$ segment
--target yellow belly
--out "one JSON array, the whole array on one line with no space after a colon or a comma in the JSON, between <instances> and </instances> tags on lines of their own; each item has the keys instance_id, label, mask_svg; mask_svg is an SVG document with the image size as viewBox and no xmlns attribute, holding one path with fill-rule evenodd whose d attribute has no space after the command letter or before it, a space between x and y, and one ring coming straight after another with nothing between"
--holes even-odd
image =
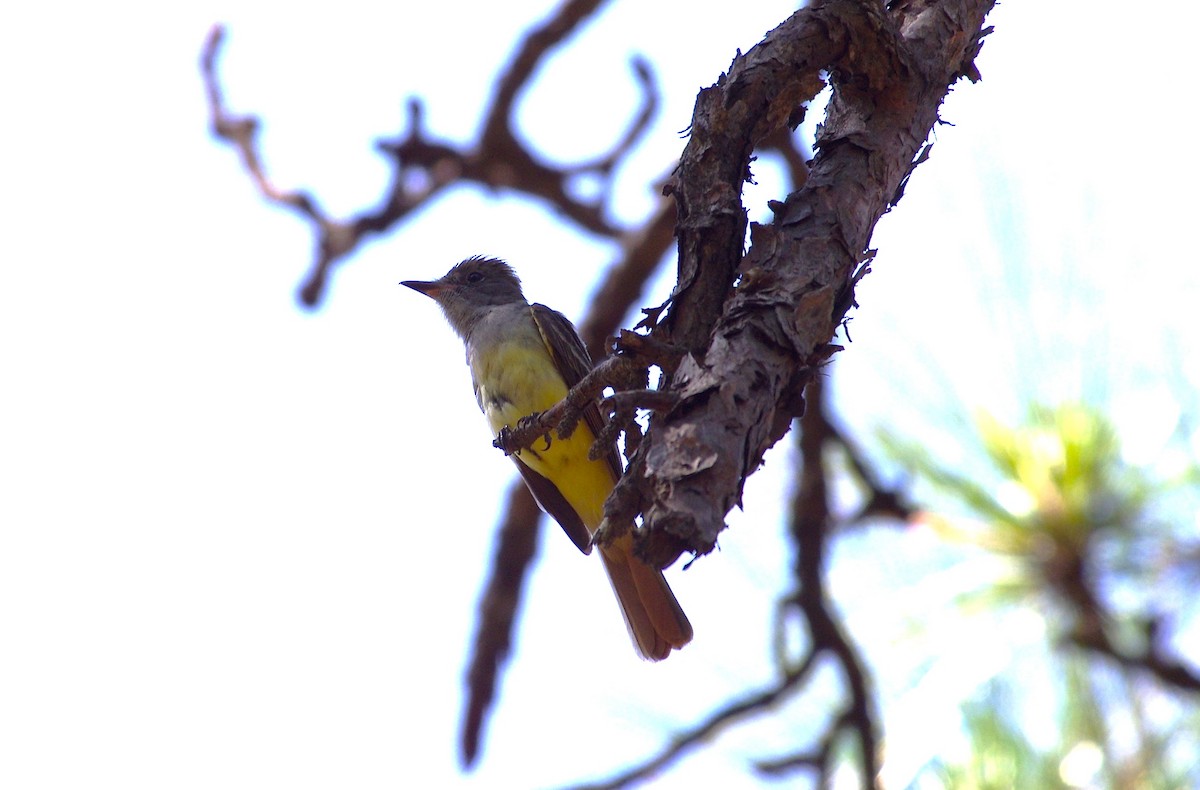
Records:
<instances>
[{"instance_id":1,"label":"yellow belly","mask_svg":"<svg viewBox=\"0 0 1200 790\"><path fill-rule=\"evenodd\" d=\"M504 426L514 427L522 417L551 408L566 396L568 389L540 340L535 345L514 340L492 348L482 359L471 359L471 365L477 398L495 437ZM598 528L603 516L603 503L616 483L608 465L603 459L591 460L587 456L596 436L582 420L568 439L553 434L548 448L544 439L537 440L532 447L517 454L521 461L554 484L591 532Z\"/></svg>"}]
</instances>

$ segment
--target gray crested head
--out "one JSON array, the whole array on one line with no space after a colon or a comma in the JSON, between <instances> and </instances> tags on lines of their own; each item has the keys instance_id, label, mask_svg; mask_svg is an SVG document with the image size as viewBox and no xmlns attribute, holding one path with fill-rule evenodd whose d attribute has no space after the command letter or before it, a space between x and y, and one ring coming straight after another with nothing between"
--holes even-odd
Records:
<instances>
[{"instance_id":1,"label":"gray crested head","mask_svg":"<svg viewBox=\"0 0 1200 790\"><path fill-rule=\"evenodd\" d=\"M460 262L439 279L431 281L403 281L402 284L434 299L442 309L448 321L457 334L465 338L480 319L491 307L526 302L518 277L510 266L499 259L476 256Z\"/></svg>"}]
</instances>

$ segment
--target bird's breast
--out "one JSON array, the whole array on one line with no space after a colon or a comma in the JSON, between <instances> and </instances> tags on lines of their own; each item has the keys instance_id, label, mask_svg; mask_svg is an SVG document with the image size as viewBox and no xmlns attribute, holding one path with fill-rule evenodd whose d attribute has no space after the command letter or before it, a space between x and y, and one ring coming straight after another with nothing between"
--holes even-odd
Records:
<instances>
[{"instance_id":1,"label":"bird's breast","mask_svg":"<svg viewBox=\"0 0 1200 790\"><path fill-rule=\"evenodd\" d=\"M519 419L533 413L549 409L565 397L568 390L539 337L530 343L521 338L508 339L494 345L490 348L474 350L469 359L477 400L495 435L504 426L515 426Z\"/></svg>"},{"instance_id":2,"label":"bird's breast","mask_svg":"<svg viewBox=\"0 0 1200 790\"><path fill-rule=\"evenodd\" d=\"M568 388L531 320L526 327L520 324L489 344L469 343L468 358L478 402L487 419L494 437L504 427L516 427L520 418L552 408L568 394ZM550 442L540 441L516 454L519 459L557 488L589 530L595 530L603 516L603 503L615 483L613 472L605 461L589 459L589 451L596 437L582 421L568 439L556 435Z\"/></svg>"}]
</instances>

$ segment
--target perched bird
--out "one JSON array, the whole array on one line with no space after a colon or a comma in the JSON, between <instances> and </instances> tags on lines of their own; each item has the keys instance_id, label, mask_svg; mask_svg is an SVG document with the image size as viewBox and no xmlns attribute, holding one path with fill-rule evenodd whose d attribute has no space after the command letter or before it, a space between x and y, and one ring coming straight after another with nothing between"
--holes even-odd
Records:
<instances>
[{"instance_id":1,"label":"perched bird","mask_svg":"<svg viewBox=\"0 0 1200 790\"><path fill-rule=\"evenodd\" d=\"M514 270L498 259L472 257L454 266L442 278L431 281L406 281L402 284L436 300L454 331L463 339L476 397L495 437L505 428L515 428L520 419L553 408L592 368L591 360L574 326L561 314L541 304L529 304ZM614 444L597 460L588 459L589 451L605 423L595 402L584 411L584 419L567 439L553 433L548 444L542 441L511 456L538 505L554 518L583 553L591 553L591 537L603 519L603 503L621 475L621 462ZM660 570L634 556L632 538L628 533L599 550L638 654L650 660L660 660L692 640L692 627Z\"/></svg>"}]
</instances>

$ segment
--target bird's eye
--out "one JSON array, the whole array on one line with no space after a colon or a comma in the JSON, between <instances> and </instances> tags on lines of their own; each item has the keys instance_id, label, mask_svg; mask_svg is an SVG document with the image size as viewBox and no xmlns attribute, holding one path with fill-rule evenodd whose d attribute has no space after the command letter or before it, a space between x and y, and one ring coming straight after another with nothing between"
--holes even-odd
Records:
<instances>
[{"instance_id":1,"label":"bird's eye","mask_svg":"<svg viewBox=\"0 0 1200 790\"><path fill-rule=\"evenodd\" d=\"M483 273L476 271L469 273L466 279L468 284L475 284L479 282L483 279Z\"/></svg>"}]
</instances>

